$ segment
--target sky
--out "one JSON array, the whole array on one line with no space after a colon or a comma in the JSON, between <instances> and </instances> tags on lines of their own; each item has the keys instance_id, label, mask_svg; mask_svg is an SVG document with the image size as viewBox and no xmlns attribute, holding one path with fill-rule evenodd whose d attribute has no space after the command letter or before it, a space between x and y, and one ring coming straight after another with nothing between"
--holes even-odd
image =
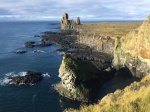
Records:
<instances>
[{"instance_id":1,"label":"sky","mask_svg":"<svg viewBox=\"0 0 150 112\"><path fill-rule=\"evenodd\" d=\"M145 20L150 13L150 0L0 0L0 20L59 20L61 19L64 12L67 12L69 15L69 19L74 19L79 16L82 20Z\"/></svg>"}]
</instances>

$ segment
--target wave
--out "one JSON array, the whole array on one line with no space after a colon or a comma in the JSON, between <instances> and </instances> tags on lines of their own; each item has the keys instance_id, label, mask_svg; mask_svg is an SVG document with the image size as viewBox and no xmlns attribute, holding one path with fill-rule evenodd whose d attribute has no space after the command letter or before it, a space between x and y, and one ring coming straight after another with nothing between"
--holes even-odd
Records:
<instances>
[{"instance_id":1,"label":"wave","mask_svg":"<svg viewBox=\"0 0 150 112\"><path fill-rule=\"evenodd\" d=\"M45 78L49 78L51 76L47 73L41 75Z\"/></svg>"},{"instance_id":2,"label":"wave","mask_svg":"<svg viewBox=\"0 0 150 112\"><path fill-rule=\"evenodd\" d=\"M5 75L3 78L0 78L0 86L4 86L9 85L14 83L11 83L11 80L13 79L9 79L9 77L22 76L28 75L26 73L28 72L20 72L18 73L12 72L6 74ZM50 78L50 75L48 73L44 73L42 74L43 78L46 78L44 79Z\"/></svg>"},{"instance_id":3,"label":"wave","mask_svg":"<svg viewBox=\"0 0 150 112\"><path fill-rule=\"evenodd\" d=\"M33 50L33 53L44 53L44 51L40 50Z\"/></svg>"}]
</instances>

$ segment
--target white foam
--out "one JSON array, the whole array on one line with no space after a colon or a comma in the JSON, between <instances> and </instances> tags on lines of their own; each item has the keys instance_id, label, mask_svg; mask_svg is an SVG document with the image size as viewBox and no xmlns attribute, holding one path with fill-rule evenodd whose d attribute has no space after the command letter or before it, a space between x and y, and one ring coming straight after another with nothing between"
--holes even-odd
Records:
<instances>
[{"instance_id":1,"label":"white foam","mask_svg":"<svg viewBox=\"0 0 150 112\"><path fill-rule=\"evenodd\" d=\"M39 50L34 50L33 53L43 53L45 51Z\"/></svg>"},{"instance_id":2,"label":"white foam","mask_svg":"<svg viewBox=\"0 0 150 112\"><path fill-rule=\"evenodd\" d=\"M0 85L3 86L10 84L11 79L8 79L8 77L3 77L5 78L1 78L0 81Z\"/></svg>"},{"instance_id":3,"label":"white foam","mask_svg":"<svg viewBox=\"0 0 150 112\"><path fill-rule=\"evenodd\" d=\"M21 76L25 76L26 74L26 72L20 72L18 73L12 72L5 74L4 78L1 78L0 81L0 85L3 86L10 84L14 84L12 83L11 82L12 79L9 79L9 77Z\"/></svg>"},{"instance_id":4,"label":"white foam","mask_svg":"<svg viewBox=\"0 0 150 112\"><path fill-rule=\"evenodd\" d=\"M18 76L25 76L27 72L21 72L17 73L13 72L11 72L4 75L8 77L11 76L11 77Z\"/></svg>"},{"instance_id":5,"label":"white foam","mask_svg":"<svg viewBox=\"0 0 150 112\"><path fill-rule=\"evenodd\" d=\"M45 78L49 78L51 76L47 73L41 75Z\"/></svg>"},{"instance_id":6,"label":"white foam","mask_svg":"<svg viewBox=\"0 0 150 112\"><path fill-rule=\"evenodd\" d=\"M17 73L13 72L11 72L6 74L5 75L4 77L0 79L0 85L3 86L10 84L14 84L12 83L11 82L12 79L9 79L9 77L22 76L28 75L26 73L28 72L21 72ZM49 78L51 76L47 73L41 75L45 78Z\"/></svg>"}]
</instances>

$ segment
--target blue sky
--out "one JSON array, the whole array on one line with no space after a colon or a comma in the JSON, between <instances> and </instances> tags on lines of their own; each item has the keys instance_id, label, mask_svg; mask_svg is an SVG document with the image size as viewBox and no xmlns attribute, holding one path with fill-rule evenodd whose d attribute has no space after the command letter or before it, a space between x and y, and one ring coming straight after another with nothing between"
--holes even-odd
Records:
<instances>
[{"instance_id":1,"label":"blue sky","mask_svg":"<svg viewBox=\"0 0 150 112\"><path fill-rule=\"evenodd\" d=\"M61 0L63 1L57 0L0 0L0 20L60 20L64 12L68 12L70 19L75 19L78 15L83 20L143 20L147 19L148 14L150 14L150 0Z\"/></svg>"}]
</instances>

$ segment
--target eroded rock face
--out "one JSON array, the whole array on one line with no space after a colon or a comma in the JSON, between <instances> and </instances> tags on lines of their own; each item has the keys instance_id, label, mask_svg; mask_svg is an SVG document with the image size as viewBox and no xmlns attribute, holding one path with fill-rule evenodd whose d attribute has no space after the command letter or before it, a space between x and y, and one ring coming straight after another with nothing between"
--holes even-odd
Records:
<instances>
[{"instance_id":1,"label":"eroded rock face","mask_svg":"<svg viewBox=\"0 0 150 112\"><path fill-rule=\"evenodd\" d=\"M115 42L114 59L114 65L118 67L127 67L129 69L133 76L140 77L142 77L147 74L150 73L150 38L150 24L148 20L145 20L142 25L138 28L128 33L127 35L120 38L117 38Z\"/></svg>"},{"instance_id":2,"label":"eroded rock face","mask_svg":"<svg viewBox=\"0 0 150 112\"><path fill-rule=\"evenodd\" d=\"M68 20L69 16L68 17L68 13L65 12L63 16L64 21L65 20Z\"/></svg>"},{"instance_id":3,"label":"eroded rock face","mask_svg":"<svg viewBox=\"0 0 150 112\"><path fill-rule=\"evenodd\" d=\"M8 77L10 79L10 83L17 85L33 85L37 83L42 80L43 76L42 78L42 73L38 72L36 72L28 71L25 76L16 76L10 77L12 76Z\"/></svg>"},{"instance_id":4,"label":"eroded rock face","mask_svg":"<svg viewBox=\"0 0 150 112\"><path fill-rule=\"evenodd\" d=\"M109 77L113 74L109 75L106 72L103 74L92 64L90 62L73 59L70 55L65 54L63 58L63 60L59 70L59 77L61 78L61 82L55 86L56 89L61 95L73 100L76 100L85 102L89 102L96 98L98 93L99 87L102 86L103 82L104 82L112 77Z\"/></svg>"},{"instance_id":5,"label":"eroded rock face","mask_svg":"<svg viewBox=\"0 0 150 112\"><path fill-rule=\"evenodd\" d=\"M69 20L69 16L68 13L65 12L63 15L63 19L59 22L61 22L61 29L64 30L69 30L74 29L76 24L75 23L73 19L71 20ZM77 20L79 21L76 22L78 26L80 23L80 18L78 16Z\"/></svg>"},{"instance_id":6,"label":"eroded rock face","mask_svg":"<svg viewBox=\"0 0 150 112\"><path fill-rule=\"evenodd\" d=\"M77 17L76 24L79 25L80 25L80 17Z\"/></svg>"}]
</instances>

